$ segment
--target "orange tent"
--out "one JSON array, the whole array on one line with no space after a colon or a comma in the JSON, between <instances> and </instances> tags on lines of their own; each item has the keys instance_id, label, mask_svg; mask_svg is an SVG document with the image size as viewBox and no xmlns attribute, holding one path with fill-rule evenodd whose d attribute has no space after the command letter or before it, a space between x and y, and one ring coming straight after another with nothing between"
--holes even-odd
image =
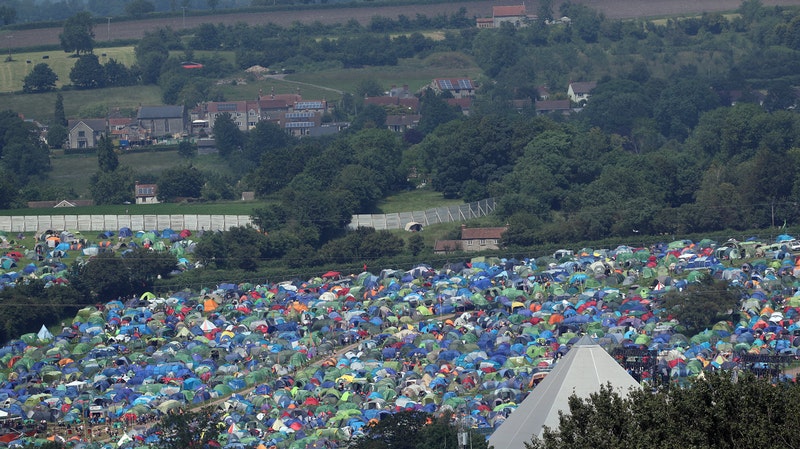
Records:
<instances>
[{"instance_id":1,"label":"orange tent","mask_svg":"<svg viewBox=\"0 0 800 449\"><path fill-rule=\"evenodd\" d=\"M560 314L554 314L552 315L551 315L548 321L548 323L552 325L560 323L564 320L564 316Z\"/></svg>"},{"instance_id":2,"label":"orange tent","mask_svg":"<svg viewBox=\"0 0 800 449\"><path fill-rule=\"evenodd\" d=\"M204 312L212 312L216 310L219 306L219 305L213 298L209 297L204 302Z\"/></svg>"},{"instance_id":3,"label":"orange tent","mask_svg":"<svg viewBox=\"0 0 800 449\"><path fill-rule=\"evenodd\" d=\"M308 311L308 306L298 301L296 301L291 305L292 309L298 312Z\"/></svg>"}]
</instances>

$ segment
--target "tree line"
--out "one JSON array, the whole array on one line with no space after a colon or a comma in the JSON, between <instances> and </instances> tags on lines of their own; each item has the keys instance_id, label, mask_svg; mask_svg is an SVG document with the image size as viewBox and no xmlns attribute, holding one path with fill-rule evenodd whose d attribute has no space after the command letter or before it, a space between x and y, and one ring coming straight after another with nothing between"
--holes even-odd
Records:
<instances>
[{"instance_id":1,"label":"tree line","mask_svg":"<svg viewBox=\"0 0 800 449\"><path fill-rule=\"evenodd\" d=\"M560 416L558 428L546 429L542 438L532 437L531 442L525 444L526 449L593 448L665 448L682 447L731 449L751 447L755 444L773 448L794 447L798 441L795 429L798 423L797 400L800 389L795 382L773 383L772 379L758 378L754 375L708 371L693 381L688 388L661 388L654 392L647 389L635 390L624 398L609 385L584 400L573 395L569 400L569 413Z\"/></svg>"},{"instance_id":2,"label":"tree line","mask_svg":"<svg viewBox=\"0 0 800 449\"><path fill-rule=\"evenodd\" d=\"M148 35L135 47L141 81L162 84L165 100L194 102L216 98L205 74L180 69L179 59L168 52L182 49L188 59L195 49L220 48L255 54L267 47L276 61L310 64L320 55L336 59L353 45L371 54L370 46L410 48L414 58L436 51L459 50L473 55L486 74L468 118L449 107L444 96L425 91L421 96L422 118L417 128L401 137L383 130L387 110L359 106L360 92L344 96L330 120L351 120L353 127L336 138L295 140L265 123L244 134L223 116L214 130L221 154L237 175L225 179L207 175L171 173L164 191L196 198L205 184L178 180L211 180L204 192L224 198L234 192L234 185L281 198L281 210L255 212L256 219L276 231L275 217L293 216L314 228L299 240L313 250L344 233L341 226L352 213L369 212L380 198L413 185L406 176L411 171L446 197L472 201L490 196L498 199L498 220L510 225L504 244L517 247L587 238L641 234L669 234L765 227L797 219L795 183L797 129L795 52L790 32L798 21L793 10L763 7L758 1L748 0L732 20L715 13L657 24L647 21L611 21L582 5L565 3L559 12L572 18L568 26L532 22L527 27L478 30L471 26L435 42L412 32L405 38L376 38L375 31L410 30L431 24L428 18L375 19L367 26L351 23L326 28L348 33L336 41L316 37L320 31L298 23L295 27L202 25L187 45L176 32L166 29ZM565 77L599 81L583 111L566 116L537 116L533 108L510 109L511 100L536 97L544 86L564 98ZM204 60L210 73L219 76L232 69L225 62ZM440 19L451 26L465 26L463 13ZM380 93L383 88L362 83L361 92ZM319 200L319 210L305 210L308 197ZM101 202L120 199L97 192Z\"/></svg>"},{"instance_id":3,"label":"tree line","mask_svg":"<svg viewBox=\"0 0 800 449\"><path fill-rule=\"evenodd\" d=\"M345 95L329 120L350 119L352 127L334 137L294 139L272 124L260 123L251 131L241 133L229 117L221 116L214 128L221 157L235 175L227 177L199 171L188 163L156 179L166 198L189 197L226 198L246 189L275 201L252 214L262 232L254 256L224 257L220 250L243 238L234 235L209 244L204 261L211 267L257 270L275 260L293 268L329 263L361 263L362 259L420 252L381 235L383 245L363 245L344 227L352 214L372 212L381 198L423 182L446 197L471 201L491 196L497 199L496 223L510 225L502 243L510 249L594 239L765 228L794 222L798 217L798 144L794 62L797 56L789 30L797 23L795 10L766 7L748 0L734 19L711 14L662 22L611 21L580 5L565 4L560 12L571 14L572 24L531 23L528 27L446 32L443 40L417 47L422 55L449 48L473 55L488 77L477 79L481 87L468 117L447 105L447 95L424 91L420 96L422 115L418 128L400 136L385 129L386 109L358 104L364 92L379 93L384 89L373 81L360 84L355 95ZM137 63L150 82L163 82L178 99L209 94L204 76L185 75L169 52L178 48L192 55L178 34L166 29L146 36L136 47ZM545 87L563 98L567 78L599 81L583 110L567 115L537 115L532 105L512 108L510 101L534 97ZM113 203L130 199L134 174L101 169L92 184L96 201ZM415 26L400 19L373 20L381 30ZM252 27L208 26L222 39ZM262 39L283 38L267 26ZM209 69L225 74L224 61ZM371 35L368 26L354 34ZM189 145L183 153L190 158L194 150Z\"/></svg>"}]
</instances>

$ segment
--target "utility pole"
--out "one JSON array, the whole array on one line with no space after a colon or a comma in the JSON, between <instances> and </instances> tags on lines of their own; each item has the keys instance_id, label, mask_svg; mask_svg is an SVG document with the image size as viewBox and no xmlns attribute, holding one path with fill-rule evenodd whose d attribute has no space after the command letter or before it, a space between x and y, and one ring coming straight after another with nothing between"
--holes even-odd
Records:
<instances>
[{"instance_id":1,"label":"utility pole","mask_svg":"<svg viewBox=\"0 0 800 449\"><path fill-rule=\"evenodd\" d=\"M110 25L111 17L107 17L107 41L110 41Z\"/></svg>"},{"instance_id":2,"label":"utility pole","mask_svg":"<svg viewBox=\"0 0 800 449\"><path fill-rule=\"evenodd\" d=\"M458 432L457 430L458 447L461 449L466 449L471 448L471 440L468 427L467 426L466 417L462 417L458 421Z\"/></svg>"}]
</instances>

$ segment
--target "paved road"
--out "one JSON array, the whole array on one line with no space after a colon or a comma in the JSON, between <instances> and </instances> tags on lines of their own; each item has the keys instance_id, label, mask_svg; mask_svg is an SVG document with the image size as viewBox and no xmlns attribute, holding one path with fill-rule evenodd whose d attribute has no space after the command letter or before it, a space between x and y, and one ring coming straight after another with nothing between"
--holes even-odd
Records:
<instances>
[{"instance_id":1,"label":"paved road","mask_svg":"<svg viewBox=\"0 0 800 449\"><path fill-rule=\"evenodd\" d=\"M283 26L290 26L293 22L308 23L320 22L324 24L343 23L353 19L366 24L375 16L395 18L402 14L411 17L421 14L432 17L442 14L449 16L464 6L468 17L490 17L493 5L519 4L519 0L509 0L460 2L424 5L345 8L298 11L285 11L221 14L206 16L179 15L174 17L115 23L113 18L109 24L100 24L95 27L96 39L101 42L109 39L138 39L147 31L167 27L178 30L197 26L203 23L220 23L233 24L241 22L253 25L272 23ZM741 0L574 0L602 12L607 17L617 19L711 12L732 11L741 4ZM61 28L9 31L0 33L0 48L16 48L49 44L58 45ZM763 5L800 5L800 0L762 0ZM556 12L562 0L555 0ZM533 9L536 2L529 2Z\"/></svg>"}]
</instances>

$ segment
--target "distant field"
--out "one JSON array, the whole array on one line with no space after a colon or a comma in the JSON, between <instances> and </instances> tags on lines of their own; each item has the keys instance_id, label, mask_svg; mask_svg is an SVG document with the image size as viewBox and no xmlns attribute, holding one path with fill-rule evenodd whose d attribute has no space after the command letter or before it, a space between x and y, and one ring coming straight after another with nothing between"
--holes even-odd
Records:
<instances>
[{"instance_id":1,"label":"distant field","mask_svg":"<svg viewBox=\"0 0 800 449\"><path fill-rule=\"evenodd\" d=\"M229 83L219 84L213 88L222 93L227 100L245 100L256 99L260 93L264 95L269 95L270 93L281 94L290 94L299 93L304 99L325 99L329 101L336 101L341 98L341 94L335 90L327 89L322 86L299 83L291 81L288 77L284 79L274 78L269 78L261 80L251 80L244 74L240 72L236 75L226 78L229 80L235 78L246 81L243 83L239 81L234 84Z\"/></svg>"},{"instance_id":2,"label":"distant field","mask_svg":"<svg viewBox=\"0 0 800 449\"><path fill-rule=\"evenodd\" d=\"M106 116L107 111L118 108L125 114L134 114L139 105L161 105L161 92L157 86L130 86L132 87L108 88L100 90L77 90L63 91L65 112L68 118L93 118ZM49 124L52 119L56 95L56 91L42 94L0 94L0 103L3 109L10 109L22 114L27 118L36 119Z\"/></svg>"},{"instance_id":3,"label":"distant field","mask_svg":"<svg viewBox=\"0 0 800 449\"><path fill-rule=\"evenodd\" d=\"M0 64L0 92L12 92L21 91L24 84L24 79L37 63L46 63L56 73L59 79L57 87L70 83L69 74L74 64L77 59L62 51L46 51L44 52L32 52L12 53L13 62L4 62L8 54L2 56ZM134 61L134 49L130 47L120 47L97 49L96 53L102 65L111 58L129 67Z\"/></svg>"},{"instance_id":4,"label":"distant field","mask_svg":"<svg viewBox=\"0 0 800 449\"><path fill-rule=\"evenodd\" d=\"M137 173L149 175L156 177L164 170L171 167L190 163L202 171L216 172L229 175L228 165L220 160L219 155L207 155L195 157L191 161L178 157L176 151L159 152L123 154L119 157L121 168L133 170ZM89 178L97 169L97 159L95 155L72 155L53 157L51 161L52 170L49 174L48 183L53 186L73 189L79 196L89 197Z\"/></svg>"},{"instance_id":5,"label":"distant field","mask_svg":"<svg viewBox=\"0 0 800 449\"><path fill-rule=\"evenodd\" d=\"M444 77L476 77L481 73L480 69L471 58L462 53L451 52L449 53L437 53L424 59L406 59L399 61L398 66L367 67L355 69L330 69L318 72L300 72L287 76L287 80L326 86L346 92L354 92L361 80L372 79L386 89L394 85L401 86L407 83L411 91L415 91L430 83L433 78Z\"/></svg>"},{"instance_id":6,"label":"distant field","mask_svg":"<svg viewBox=\"0 0 800 449\"><path fill-rule=\"evenodd\" d=\"M461 52L436 53L424 59L401 59L396 67L367 67L356 69L332 69L305 72L301 70L285 77L269 77L265 79L256 79L243 72L239 72L217 83L213 88L229 100L255 99L260 93L267 95L272 92L277 94L299 93L306 99L324 99L335 102L341 98L341 91L354 92L360 81L372 79L386 89L394 85L408 84L412 91L418 90L437 77L478 77L480 70L472 59ZM110 111L116 110L125 115L133 116L140 105L162 105L160 87L151 85L114 88L98 90L73 90L61 91L64 98L65 111L68 118L90 118L103 117ZM52 117L57 92L37 94L8 93L0 93L0 103L3 109L10 109L20 113L26 117L49 123ZM66 79L74 59L68 57L62 52L38 52L16 55L13 63L0 63L0 71L11 72L11 67L15 65L25 68L27 58L39 57L36 61L41 61L41 56L49 54L51 59L46 60L62 79ZM121 47L102 50L110 57L122 56L118 59L127 65L132 63L133 53L132 47ZM228 52L221 52L222 57L229 58ZM21 80L17 89L17 93L22 87ZM67 72L63 78L60 72Z\"/></svg>"},{"instance_id":7,"label":"distant field","mask_svg":"<svg viewBox=\"0 0 800 449\"><path fill-rule=\"evenodd\" d=\"M386 198L378 204L378 213L382 213L386 214L424 210L440 207L464 204L463 200L456 199L452 200L448 200L443 198L441 193L430 189L416 189L410 191L399 193Z\"/></svg>"}]
</instances>

